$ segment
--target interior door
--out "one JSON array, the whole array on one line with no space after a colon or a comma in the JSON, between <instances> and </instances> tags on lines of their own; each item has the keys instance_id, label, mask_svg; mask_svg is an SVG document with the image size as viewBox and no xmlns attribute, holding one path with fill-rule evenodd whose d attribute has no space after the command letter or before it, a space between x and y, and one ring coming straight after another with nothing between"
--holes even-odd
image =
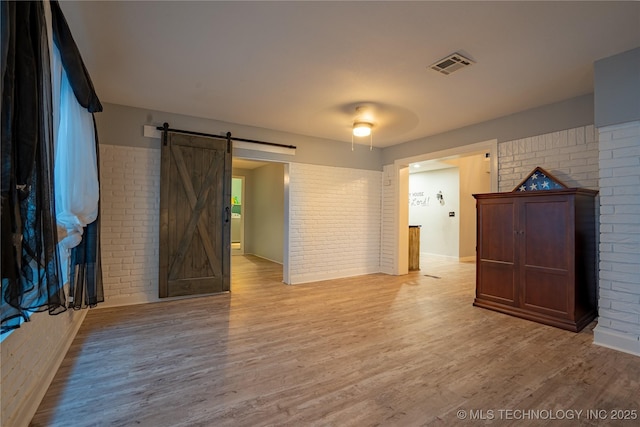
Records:
<instances>
[{"instance_id":1,"label":"interior door","mask_svg":"<svg viewBox=\"0 0 640 427\"><path fill-rule=\"evenodd\" d=\"M163 140L161 166L159 297L168 297L217 293L230 290L231 168L231 141L179 133L169 131Z\"/></svg>"}]
</instances>

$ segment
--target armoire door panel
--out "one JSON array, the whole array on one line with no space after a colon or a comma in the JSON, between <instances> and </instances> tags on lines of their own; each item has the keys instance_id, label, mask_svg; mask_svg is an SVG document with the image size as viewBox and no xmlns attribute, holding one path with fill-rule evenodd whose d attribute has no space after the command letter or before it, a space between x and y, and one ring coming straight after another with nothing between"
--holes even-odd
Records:
<instances>
[{"instance_id":1,"label":"armoire door panel","mask_svg":"<svg viewBox=\"0 0 640 427\"><path fill-rule=\"evenodd\" d=\"M571 295L569 287L568 274L560 270L555 271L532 268L524 268L523 281L521 287L522 304L525 308L557 316L566 317L571 310L569 294Z\"/></svg>"},{"instance_id":2,"label":"armoire door panel","mask_svg":"<svg viewBox=\"0 0 640 427\"><path fill-rule=\"evenodd\" d=\"M568 223L567 213L569 207L567 201L542 201L525 201L522 205L522 217L521 226L524 247L522 261L523 265L544 267L567 270L569 266L568 249L571 243L567 237Z\"/></svg>"},{"instance_id":3,"label":"armoire door panel","mask_svg":"<svg viewBox=\"0 0 640 427\"><path fill-rule=\"evenodd\" d=\"M514 282L514 267L512 263L495 262L483 260L479 264L479 275L481 284L477 290L477 296L483 298L497 301L506 304L516 304L516 292Z\"/></svg>"},{"instance_id":4,"label":"armoire door panel","mask_svg":"<svg viewBox=\"0 0 640 427\"><path fill-rule=\"evenodd\" d=\"M478 224L479 227L478 252L482 259L486 259L505 262L514 262L514 205L510 202L505 203L490 203L484 204L478 207L481 220Z\"/></svg>"}]
</instances>

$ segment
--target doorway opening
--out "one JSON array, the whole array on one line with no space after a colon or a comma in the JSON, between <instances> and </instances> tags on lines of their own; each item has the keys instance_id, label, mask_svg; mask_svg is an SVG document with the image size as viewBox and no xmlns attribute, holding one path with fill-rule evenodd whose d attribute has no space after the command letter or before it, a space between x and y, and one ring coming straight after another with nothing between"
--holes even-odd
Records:
<instances>
[{"instance_id":1,"label":"doorway opening","mask_svg":"<svg viewBox=\"0 0 640 427\"><path fill-rule=\"evenodd\" d=\"M283 281L286 281L285 273L287 266L287 258L285 248L288 229L288 194L286 186L288 167L286 163L244 158L233 157L232 169L233 173L232 190L232 223L231 238L232 268L234 262L239 265L248 261L255 263L259 259L274 262L282 266Z\"/></svg>"},{"instance_id":2,"label":"doorway opening","mask_svg":"<svg viewBox=\"0 0 640 427\"><path fill-rule=\"evenodd\" d=\"M448 230L455 232L455 236L438 236L445 248L433 248L434 233L430 236L428 229L421 230L421 247L420 252L430 256L440 254L463 261L475 259L475 201L471 195L476 193L497 191L498 186L497 173L497 140L490 140L456 148L420 155L395 161L394 166L397 183L395 187L398 212L396 223L397 244L394 255L394 274L407 274L409 263L408 247L409 225L424 225L428 227L435 224L420 216L420 212L412 211L411 203L422 204L425 211L425 205L432 206L433 213L441 223L434 232L441 233ZM457 168L458 183L449 184L448 190L444 190L444 183L438 184L438 179L421 177L437 186L441 185L443 188L431 188L421 191L410 184L415 180L410 177L424 171ZM478 177L485 175L484 184L480 183ZM410 223L424 220L425 224L417 223Z\"/></svg>"},{"instance_id":3,"label":"doorway opening","mask_svg":"<svg viewBox=\"0 0 640 427\"><path fill-rule=\"evenodd\" d=\"M409 168L409 225L421 227L420 250L421 256L444 257L459 261L475 261L476 220L475 201L473 194L491 192L489 155L481 152L448 159L441 159L412 163Z\"/></svg>"},{"instance_id":4,"label":"doorway opening","mask_svg":"<svg viewBox=\"0 0 640 427\"><path fill-rule=\"evenodd\" d=\"M244 255L244 204L242 203L244 192L245 180L245 176L232 176L231 198L231 255Z\"/></svg>"}]
</instances>

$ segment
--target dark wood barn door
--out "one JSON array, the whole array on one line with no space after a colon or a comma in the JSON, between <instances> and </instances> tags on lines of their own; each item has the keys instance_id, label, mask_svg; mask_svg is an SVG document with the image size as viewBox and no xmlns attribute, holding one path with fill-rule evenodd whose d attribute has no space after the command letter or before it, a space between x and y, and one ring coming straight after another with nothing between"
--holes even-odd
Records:
<instances>
[{"instance_id":1,"label":"dark wood barn door","mask_svg":"<svg viewBox=\"0 0 640 427\"><path fill-rule=\"evenodd\" d=\"M169 132L162 148L161 170L159 296L167 297L216 293L230 290L231 145L231 141Z\"/></svg>"}]
</instances>

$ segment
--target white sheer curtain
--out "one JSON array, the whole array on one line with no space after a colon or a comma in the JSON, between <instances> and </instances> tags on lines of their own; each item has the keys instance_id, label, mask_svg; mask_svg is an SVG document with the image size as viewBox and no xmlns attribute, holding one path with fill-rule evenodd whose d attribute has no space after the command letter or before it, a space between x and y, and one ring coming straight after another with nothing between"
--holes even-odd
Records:
<instances>
[{"instance_id":1,"label":"white sheer curtain","mask_svg":"<svg viewBox=\"0 0 640 427\"><path fill-rule=\"evenodd\" d=\"M93 115L79 104L64 70L58 48L54 45L52 59L52 80L55 153L54 172L56 217L60 242L60 255L64 283L68 282L70 250L81 242L84 227L96 220L98 213L99 187Z\"/></svg>"}]
</instances>

